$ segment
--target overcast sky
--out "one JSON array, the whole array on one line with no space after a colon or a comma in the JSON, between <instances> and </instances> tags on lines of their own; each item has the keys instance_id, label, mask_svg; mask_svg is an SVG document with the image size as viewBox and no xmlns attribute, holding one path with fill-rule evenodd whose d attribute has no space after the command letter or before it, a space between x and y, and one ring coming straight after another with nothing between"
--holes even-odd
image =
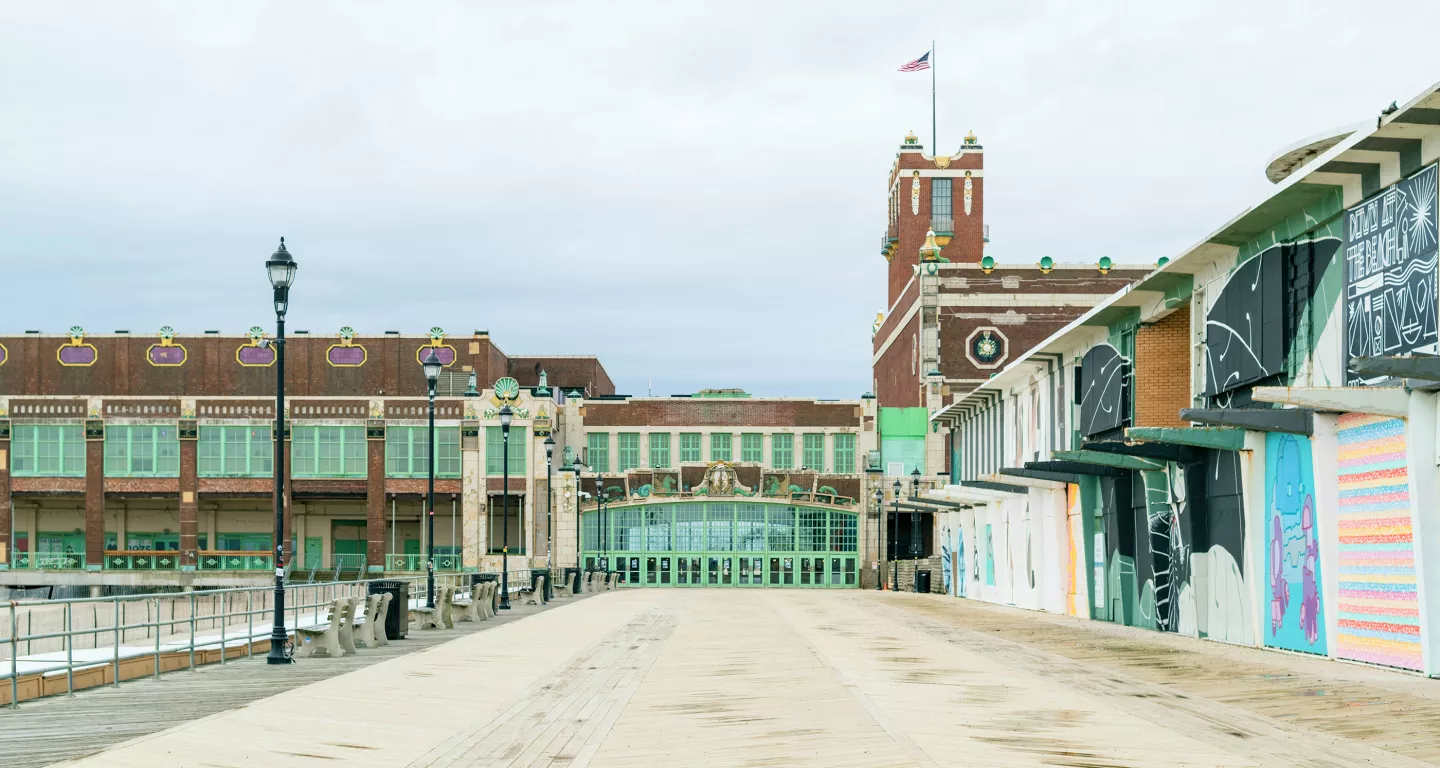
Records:
<instances>
[{"instance_id":1,"label":"overcast sky","mask_svg":"<svg viewBox=\"0 0 1440 768\"><path fill-rule=\"evenodd\" d=\"M667 394L734 385L764 395L854 397L870 389L870 323L884 304L885 178L900 139L913 128L930 150L930 74L895 71L937 42L940 148L949 154L972 128L986 147L986 212L997 259L1148 262L1188 247L1265 193L1264 164L1278 148L1331 127L1362 120L1440 80L1440 62L1417 31L1437 29L1440 2L1162 3L921 2L503 3L23 2L0 2L0 253L4 334L26 329L153 332L167 323L183 333L274 324L262 264L283 234L300 264L289 326L329 335L348 324L363 332L488 329L507 354L598 354L622 392Z\"/></svg>"}]
</instances>

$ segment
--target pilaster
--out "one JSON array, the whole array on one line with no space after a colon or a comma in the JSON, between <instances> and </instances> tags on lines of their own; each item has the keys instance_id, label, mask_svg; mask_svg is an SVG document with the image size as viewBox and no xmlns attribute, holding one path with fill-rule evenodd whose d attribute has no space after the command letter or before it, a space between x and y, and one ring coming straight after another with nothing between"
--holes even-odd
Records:
<instances>
[{"instance_id":1,"label":"pilaster","mask_svg":"<svg viewBox=\"0 0 1440 768\"><path fill-rule=\"evenodd\" d=\"M367 512L367 573L383 573L386 564L385 511L385 428L383 420L371 419L367 425L367 484L366 488ZM422 528L425 524L424 516L433 512L422 505Z\"/></svg>"},{"instance_id":2,"label":"pilaster","mask_svg":"<svg viewBox=\"0 0 1440 768\"><path fill-rule=\"evenodd\" d=\"M196 569L198 544L198 468L197 463L198 429L195 419L181 419L178 430L180 452L179 481L179 502L178 509L180 540L180 570L189 571ZM191 399L188 412L194 414L194 405ZM182 413L188 411L182 401ZM123 542L118 542L121 549L125 548Z\"/></svg>"},{"instance_id":3,"label":"pilaster","mask_svg":"<svg viewBox=\"0 0 1440 768\"><path fill-rule=\"evenodd\" d=\"M104 452L105 426L103 420L96 418L85 421L86 456L84 532L85 536L86 570L100 570L104 560ZM98 415L101 411L99 400L91 400L89 412ZM36 542L31 538L31 552L36 551Z\"/></svg>"},{"instance_id":4,"label":"pilaster","mask_svg":"<svg viewBox=\"0 0 1440 768\"><path fill-rule=\"evenodd\" d=\"M479 421L468 419L461 424L462 495L462 563L465 570L479 570L482 554L481 509L485 483L482 460Z\"/></svg>"}]
</instances>

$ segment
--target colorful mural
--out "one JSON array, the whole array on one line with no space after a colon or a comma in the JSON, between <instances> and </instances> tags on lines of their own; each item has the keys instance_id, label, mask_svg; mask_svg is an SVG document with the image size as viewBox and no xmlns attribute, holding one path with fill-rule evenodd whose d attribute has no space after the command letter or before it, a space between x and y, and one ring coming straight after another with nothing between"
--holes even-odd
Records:
<instances>
[{"instance_id":1,"label":"colorful mural","mask_svg":"<svg viewBox=\"0 0 1440 768\"><path fill-rule=\"evenodd\" d=\"M954 559L955 587L954 596L961 597L967 596L966 575L966 557L964 545L964 527L957 525L954 530L954 541L952 550Z\"/></svg>"},{"instance_id":2,"label":"colorful mural","mask_svg":"<svg viewBox=\"0 0 1440 768\"><path fill-rule=\"evenodd\" d=\"M1067 484L1066 512L1067 568L1066 608L1069 615L1089 617L1088 600L1085 591L1085 551L1084 546L1080 487L1076 484Z\"/></svg>"},{"instance_id":3,"label":"colorful mural","mask_svg":"<svg viewBox=\"0 0 1440 768\"><path fill-rule=\"evenodd\" d=\"M1338 511L1339 550L1337 568L1339 587L1339 615L1336 654L1342 658L1416 670L1422 667L1418 595L1406 456L1405 420L1361 414L1343 414L1338 419L1339 506Z\"/></svg>"},{"instance_id":4,"label":"colorful mural","mask_svg":"<svg viewBox=\"0 0 1440 768\"><path fill-rule=\"evenodd\" d=\"M954 595L954 576L952 556L951 537L950 526L942 526L941 545L941 557L943 588L946 594Z\"/></svg>"},{"instance_id":5,"label":"colorful mural","mask_svg":"<svg viewBox=\"0 0 1440 768\"><path fill-rule=\"evenodd\" d=\"M1320 553L1314 501L1315 488L1310 441L1306 437L1280 433L1267 433L1265 485L1266 511L1265 527L1267 576L1265 597L1269 610L1264 639L1266 645L1295 651L1326 654L1326 644L1321 589Z\"/></svg>"},{"instance_id":6,"label":"colorful mural","mask_svg":"<svg viewBox=\"0 0 1440 768\"><path fill-rule=\"evenodd\" d=\"M993 528L992 524L985 524L985 582L987 586L995 586L995 568L993 538Z\"/></svg>"}]
</instances>

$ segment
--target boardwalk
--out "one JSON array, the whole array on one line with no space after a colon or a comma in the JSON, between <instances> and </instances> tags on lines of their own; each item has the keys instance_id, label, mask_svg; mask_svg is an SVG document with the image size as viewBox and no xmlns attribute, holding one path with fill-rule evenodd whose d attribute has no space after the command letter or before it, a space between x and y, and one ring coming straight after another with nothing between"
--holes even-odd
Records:
<instances>
[{"instance_id":1,"label":"boardwalk","mask_svg":"<svg viewBox=\"0 0 1440 768\"><path fill-rule=\"evenodd\" d=\"M177 726L74 763L86 766L297 766L337 760L356 766L1049 766L1412 766L1440 764L1440 683L1361 667L1198 641L939 597L852 591L653 590L604 593ZM0 743L8 741L0 714ZM80 740L87 729L71 726Z\"/></svg>"}]
</instances>

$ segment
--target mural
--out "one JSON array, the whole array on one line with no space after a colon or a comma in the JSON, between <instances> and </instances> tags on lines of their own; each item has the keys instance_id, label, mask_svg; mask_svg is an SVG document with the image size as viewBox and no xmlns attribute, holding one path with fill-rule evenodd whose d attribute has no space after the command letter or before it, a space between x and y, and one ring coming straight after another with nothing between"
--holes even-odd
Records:
<instances>
[{"instance_id":1,"label":"mural","mask_svg":"<svg viewBox=\"0 0 1440 768\"><path fill-rule=\"evenodd\" d=\"M1254 637L1251 621L1250 593L1242 566L1245 539L1244 506L1240 453L1235 451L1206 451L1203 482L1198 483L1192 496L1204 499L1205 508L1203 518L1196 516L1196 533L1193 560L1205 557L1205 566L1193 568L1196 574L1204 574L1205 585L1197 591L1197 615L1199 636L1228 642L1251 645Z\"/></svg>"},{"instance_id":2,"label":"mural","mask_svg":"<svg viewBox=\"0 0 1440 768\"><path fill-rule=\"evenodd\" d=\"M1313 342L1308 337L1314 334L1313 323L1306 322L1307 311L1322 281L1318 279L1332 262L1341 245L1339 238L1319 237L1308 240L1273 245L1235 268L1206 316L1206 394L1219 398L1219 406L1229 407L1235 390L1285 372L1287 361L1299 335L1306 335L1306 342L1299 346L1308 348Z\"/></svg>"},{"instance_id":3,"label":"mural","mask_svg":"<svg viewBox=\"0 0 1440 768\"><path fill-rule=\"evenodd\" d=\"M942 526L941 545L941 558L943 587L946 594L954 595L954 573L953 569L950 526Z\"/></svg>"},{"instance_id":4,"label":"mural","mask_svg":"<svg viewBox=\"0 0 1440 768\"><path fill-rule=\"evenodd\" d=\"M1079 484L1068 484L1066 504L1067 574L1067 613L1075 616L1088 617L1089 613L1084 586L1085 573L1083 561L1085 556Z\"/></svg>"},{"instance_id":5,"label":"mural","mask_svg":"<svg viewBox=\"0 0 1440 768\"><path fill-rule=\"evenodd\" d=\"M1311 446L1308 437L1269 432L1266 437L1266 518L1265 525L1267 573L1265 598L1269 607L1265 645L1296 651L1326 654L1321 587L1319 540L1316 527Z\"/></svg>"},{"instance_id":6,"label":"mural","mask_svg":"<svg viewBox=\"0 0 1440 768\"><path fill-rule=\"evenodd\" d=\"M955 590L954 595L958 597L963 597L967 596L966 578L967 564L964 546L964 526L956 526L954 532L955 537L952 551L954 555Z\"/></svg>"},{"instance_id":7,"label":"mural","mask_svg":"<svg viewBox=\"0 0 1440 768\"><path fill-rule=\"evenodd\" d=\"M1088 350L1082 359L1080 370L1080 430L1083 435L1088 436L1123 426L1126 416L1126 393L1128 370L1128 363L1114 346L1107 344L1100 344Z\"/></svg>"},{"instance_id":8,"label":"mural","mask_svg":"<svg viewBox=\"0 0 1440 768\"><path fill-rule=\"evenodd\" d=\"M1437 165L1432 165L1345 212L1345 321L1348 356L1353 357L1437 353L1437 202ZM1363 377L1347 370L1346 386L1374 384L1385 381L1386 377Z\"/></svg>"},{"instance_id":9,"label":"mural","mask_svg":"<svg viewBox=\"0 0 1440 768\"><path fill-rule=\"evenodd\" d=\"M985 582L987 586L995 586L995 569L993 539L993 525L987 523L985 526Z\"/></svg>"},{"instance_id":10,"label":"mural","mask_svg":"<svg viewBox=\"0 0 1440 768\"><path fill-rule=\"evenodd\" d=\"M1342 658L1416 670L1422 667L1418 596L1406 457L1405 420L1361 414L1345 414L1338 417L1339 469L1338 550L1339 614L1336 654Z\"/></svg>"},{"instance_id":11,"label":"mural","mask_svg":"<svg viewBox=\"0 0 1440 768\"><path fill-rule=\"evenodd\" d=\"M1143 485L1143 496L1135 496L1136 500L1144 499L1143 516L1137 515L1137 522L1142 521L1143 529L1138 531L1137 541L1144 540L1148 546L1148 557L1137 559L1137 580L1142 580L1139 625L1165 631L1181 632L1193 635L1198 633L1195 599L1190 582L1192 543L1189 533L1190 521L1186 469L1179 464L1169 463L1166 470L1141 472L1134 475Z\"/></svg>"}]
</instances>

